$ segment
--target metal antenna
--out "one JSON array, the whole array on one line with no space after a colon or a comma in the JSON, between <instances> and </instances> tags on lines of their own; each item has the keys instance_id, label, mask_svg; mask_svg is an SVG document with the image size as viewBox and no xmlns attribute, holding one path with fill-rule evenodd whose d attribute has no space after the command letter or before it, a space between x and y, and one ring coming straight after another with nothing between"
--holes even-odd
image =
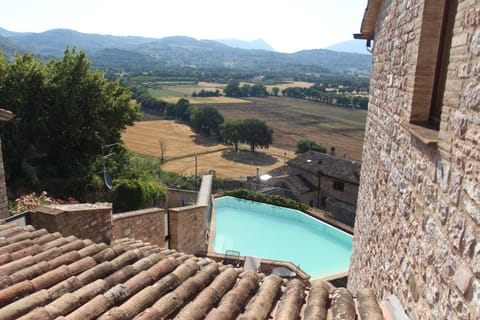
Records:
<instances>
[{"instance_id":1,"label":"metal antenna","mask_svg":"<svg viewBox=\"0 0 480 320\"><path fill-rule=\"evenodd\" d=\"M103 174L104 180L106 187L110 190L111 190L113 186L113 182L111 177L109 173L106 168L106 164L105 160L109 157L113 155L115 153L110 153L106 155L104 155L105 151L105 148L108 148L118 144L120 143L112 143L114 144L102 145L102 154Z\"/></svg>"}]
</instances>

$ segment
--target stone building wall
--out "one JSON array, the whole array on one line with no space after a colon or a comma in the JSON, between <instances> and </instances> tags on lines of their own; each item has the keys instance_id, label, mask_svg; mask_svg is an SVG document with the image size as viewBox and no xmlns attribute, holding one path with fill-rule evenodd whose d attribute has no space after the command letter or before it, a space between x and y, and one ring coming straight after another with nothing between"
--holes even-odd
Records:
<instances>
[{"instance_id":1,"label":"stone building wall","mask_svg":"<svg viewBox=\"0 0 480 320\"><path fill-rule=\"evenodd\" d=\"M102 203L86 204L60 205L51 205L39 207L32 211L31 218L31 224L37 229L44 228L50 232L59 232L65 236L74 235L79 238L86 239L90 239L95 242L104 242L109 243L112 236L112 208L111 203Z\"/></svg>"},{"instance_id":2,"label":"stone building wall","mask_svg":"<svg viewBox=\"0 0 480 320\"><path fill-rule=\"evenodd\" d=\"M189 207L173 208L169 208L170 240L170 247L182 252L194 254L200 251L207 251L207 244L205 218L207 207L203 206L187 206Z\"/></svg>"},{"instance_id":3,"label":"stone building wall","mask_svg":"<svg viewBox=\"0 0 480 320\"><path fill-rule=\"evenodd\" d=\"M358 191L359 185L336 179L332 178L328 176L321 176L320 181L320 193L321 193L320 197L324 196L333 198L348 204L355 206L357 201ZM343 191L338 190L334 188L334 181L343 183L344 187Z\"/></svg>"},{"instance_id":4,"label":"stone building wall","mask_svg":"<svg viewBox=\"0 0 480 320\"><path fill-rule=\"evenodd\" d=\"M380 2L381 8L375 29L374 54L369 107L363 153L361 178L355 226L353 250L348 285L353 290L372 286L382 299L393 293L399 297L409 316L413 319L480 319L480 75L480 0L459 0L454 26L438 139L433 139L430 131L418 131L410 124L420 108L425 108L428 93L424 86L428 67L436 57L434 38L428 33L435 31L435 6L444 1L405 0L375 1L369 0L370 9Z\"/></svg>"},{"instance_id":5,"label":"stone building wall","mask_svg":"<svg viewBox=\"0 0 480 320\"><path fill-rule=\"evenodd\" d=\"M129 212L118 214L114 214L112 218L113 226L112 232L113 239L132 238L163 247L165 246L165 209L157 208L149 208L151 209L146 209Z\"/></svg>"},{"instance_id":6,"label":"stone building wall","mask_svg":"<svg viewBox=\"0 0 480 320\"><path fill-rule=\"evenodd\" d=\"M8 204L5 177L3 158L3 155L1 151L1 140L0 143L0 220L9 216Z\"/></svg>"},{"instance_id":7,"label":"stone building wall","mask_svg":"<svg viewBox=\"0 0 480 320\"><path fill-rule=\"evenodd\" d=\"M357 201L358 189L358 184L351 183L340 179L336 179L326 175L320 175L320 192L319 203L321 196L332 197L334 198L350 204L355 205ZM311 172L297 167L293 167L284 170L292 175L296 174L300 174L308 180L312 185L317 186L319 185L319 177ZM334 181L340 182L344 184L344 191L341 191L334 189Z\"/></svg>"}]
</instances>

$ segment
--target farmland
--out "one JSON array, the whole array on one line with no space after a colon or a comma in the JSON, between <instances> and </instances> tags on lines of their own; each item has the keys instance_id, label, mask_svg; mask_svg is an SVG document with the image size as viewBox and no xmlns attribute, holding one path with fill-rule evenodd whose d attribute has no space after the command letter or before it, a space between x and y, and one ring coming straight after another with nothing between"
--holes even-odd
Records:
<instances>
[{"instance_id":1,"label":"farmland","mask_svg":"<svg viewBox=\"0 0 480 320\"><path fill-rule=\"evenodd\" d=\"M328 148L334 146L338 156L345 156L350 159L361 160L364 131L367 111L335 106L303 100L283 97L269 97L267 98L248 98L252 102L248 104L217 104L216 106L226 119L255 118L264 121L274 130L273 141L273 146L282 149L293 151L297 142L303 139L312 140Z\"/></svg>"},{"instance_id":2,"label":"farmland","mask_svg":"<svg viewBox=\"0 0 480 320\"><path fill-rule=\"evenodd\" d=\"M222 96L218 97L192 97L192 94L201 90L212 91L219 90L221 93L226 86L226 84L217 83L199 82L198 84L184 85L166 85L159 89L157 88L152 88L148 90L153 97L160 98L165 101L171 103L175 103L182 97L187 98L191 104L214 104L239 103L249 103L249 100L229 97ZM268 91L271 92L273 87L277 87L280 91L288 87L309 87L313 84L309 82L290 82L282 84L266 86ZM253 85L253 83L241 82L240 85L243 86L244 84Z\"/></svg>"},{"instance_id":3,"label":"farmland","mask_svg":"<svg viewBox=\"0 0 480 320\"><path fill-rule=\"evenodd\" d=\"M195 155L197 155L197 166L199 174L205 173L212 169L216 170L217 176L225 178L233 178L254 175L257 167L262 173L284 164L285 157L293 159L296 142L303 139L310 139L328 148L334 146L338 155L357 160L361 159L362 145L366 115L366 111L349 109L296 99L281 97L268 97L266 98L248 98L248 103L243 102L219 103L214 104L226 119L256 118L266 122L274 130L273 143L268 150L260 150L254 154L244 151L236 153L228 147L211 138L206 138L196 134L187 125L170 120L161 120L157 117L147 115L143 118L148 121L140 121L124 132L123 138L128 148L135 152L156 156L160 155L159 139L166 141L167 145L165 156L166 161L162 166L163 170L186 174L195 174ZM246 145L242 149L249 149Z\"/></svg>"},{"instance_id":4,"label":"farmland","mask_svg":"<svg viewBox=\"0 0 480 320\"><path fill-rule=\"evenodd\" d=\"M212 169L216 171L217 176L224 178L235 178L254 175L257 167L264 173L283 164L284 151L276 148L270 148L267 154L260 150L254 154L247 151L234 152L228 147L211 138L206 138L196 134L187 125L171 120L150 120L136 123L133 127L128 128L122 137L128 149L138 153L160 157L159 138L167 143L164 155L165 162L162 166L163 170L184 174L195 174L195 156L197 156L197 166L198 174L208 173ZM147 119L156 119L148 115Z\"/></svg>"}]
</instances>

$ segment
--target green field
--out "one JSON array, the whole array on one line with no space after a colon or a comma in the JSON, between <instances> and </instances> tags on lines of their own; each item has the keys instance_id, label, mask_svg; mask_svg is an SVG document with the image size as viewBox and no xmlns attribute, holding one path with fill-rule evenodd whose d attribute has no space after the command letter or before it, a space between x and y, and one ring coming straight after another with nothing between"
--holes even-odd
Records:
<instances>
[{"instance_id":1,"label":"green field","mask_svg":"<svg viewBox=\"0 0 480 320\"><path fill-rule=\"evenodd\" d=\"M148 91L152 97L156 98L165 97L183 97L187 95L184 93L172 90L168 87L165 88L157 89L148 89Z\"/></svg>"}]
</instances>

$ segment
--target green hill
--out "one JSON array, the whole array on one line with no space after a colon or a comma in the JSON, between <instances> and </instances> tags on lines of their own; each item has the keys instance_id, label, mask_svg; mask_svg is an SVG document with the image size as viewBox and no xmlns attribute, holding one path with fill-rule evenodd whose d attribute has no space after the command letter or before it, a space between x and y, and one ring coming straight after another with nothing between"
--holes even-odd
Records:
<instances>
[{"instance_id":1,"label":"green hill","mask_svg":"<svg viewBox=\"0 0 480 320\"><path fill-rule=\"evenodd\" d=\"M337 52L323 49L307 50L289 54L266 50L235 48L213 40L198 40L188 37L170 37L158 39L128 36L117 36L93 34L88 34L66 29L55 29L40 33L16 33L0 28L0 48L8 55L17 48L22 48L44 57L62 57L66 47L75 47L79 50L85 50L94 64L99 67L124 66L134 66L143 68L162 67L185 67L194 68L198 70L221 69L264 72L275 71L282 71L306 73L351 73L369 76L371 64L371 56L352 53Z\"/></svg>"}]
</instances>

